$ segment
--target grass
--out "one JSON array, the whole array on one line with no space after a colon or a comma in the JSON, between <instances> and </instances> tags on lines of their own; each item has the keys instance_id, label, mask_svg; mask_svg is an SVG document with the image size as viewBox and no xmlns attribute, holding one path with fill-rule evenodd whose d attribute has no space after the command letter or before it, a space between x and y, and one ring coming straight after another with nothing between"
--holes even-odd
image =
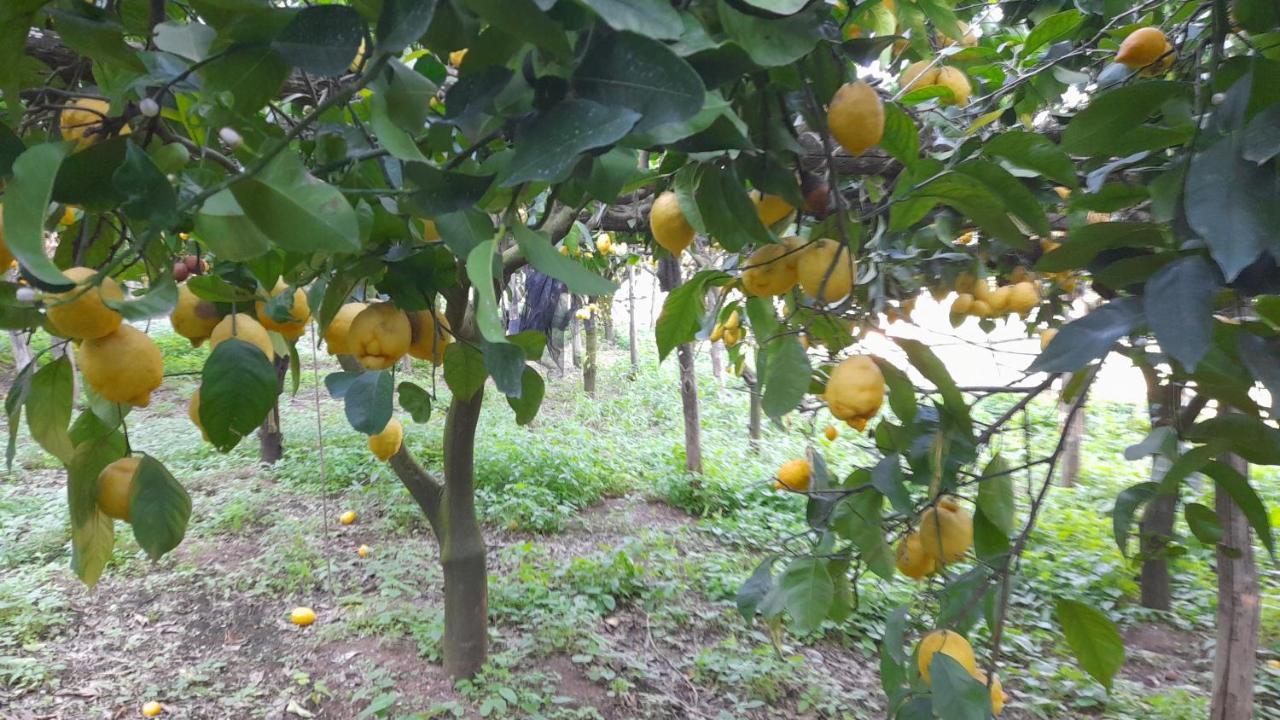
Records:
<instances>
[{"instance_id":1,"label":"grass","mask_svg":"<svg viewBox=\"0 0 1280 720\"><path fill-rule=\"evenodd\" d=\"M421 514L385 464L376 462L310 370L307 340L299 391L283 405L286 458L271 468L258 467L253 439L222 455L200 442L184 410L205 353L172 334L156 331L171 377L151 407L130 415L133 446L160 457L192 493L194 512L186 543L175 555L151 565L122 525L102 589L90 597L69 577L64 489L60 469L20 430L15 466L0 485L0 701L17 700L20 710L48 712L47 690L84 671L75 656L146 637L152 655L128 686L82 707L82 716L110 713L141 696L178 696L213 713L261 717L267 698L286 698L337 717L471 717L594 718L606 708L678 713L694 700L723 717L766 717L770 711L825 718L874 716L881 701L875 655L888 610L907 601L926 614L934 609L928 586L864 577L857 586L858 605L847 620L804 636L771 636L765 625L744 623L733 606L737 589L766 552L802 550L801 540L781 541L805 528L803 498L771 490L772 470L813 444L840 474L868 464L867 440L848 431L833 443L821 437L826 415L785 417L754 451L746 436L747 396L731 375L720 390L708 371L700 387L705 473L686 474L674 362L655 367L647 342L644 365L632 380L623 354L611 354L601 368L599 397L583 396L574 376L550 380L542 414L530 427L518 427L503 399L488 391L476 446L477 502L490 539L492 657L483 674L472 681L422 690L423 669L441 658L440 569ZM1156 622L1187 642L1201 642L1214 622L1213 549L1199 545L1179 518L1173 611L1158 615L1138 607L1135 565L1115 548L1109 514L1117 492L1147 478L1148 464L1124 461L1123 449L1143 437L1142 409L1097 400L1089 405L1089 429L1078 486L1053 489L1014 586L1002 671L1016 717L1192 718L1204 716L1205 653L1182 662L1180 681L1148 688L1140 649L1110 696L1072 662L1051 613L1056 598L1070 597L1103 609L1125 629ZM148 634L176 611L214 638L194 663ZM1280 576L1261 554L1264 657L1280 658ZM427 467L439 469L443 416L438 410L426 423L406 422L406 441ZM1048 448L1056 422L1056 405L1034 403L1025 417L1034 456ZM294 604L315 603L323 619L311 633L297 633L279 619ZM338 669L313 664L317 647L332 656L364 639L377 644ZM1259 707L1280 707L1280 668L1259 669ZM1275 469L1258 469L1255 484L1270 507L1280 506ZM408 376L447 403L443 382L419 365ZM1015 463L1028 452L1017 435L1000 448ZM332 518L347 508L359 512L357 525L338 528ZM646 500L671 506L669 519L646 515ZM291 670L287 677L257 668L254 657ZM85 612L124 613L84 626ZM225 652L226 638L244 636L244 647ZM367 561L354 556L358 543L374 547ZM978 622L974 644L985 640L985 624ZM1001 407L982 408L978 417L992 417Z\"/></svg>"}]
</instances>

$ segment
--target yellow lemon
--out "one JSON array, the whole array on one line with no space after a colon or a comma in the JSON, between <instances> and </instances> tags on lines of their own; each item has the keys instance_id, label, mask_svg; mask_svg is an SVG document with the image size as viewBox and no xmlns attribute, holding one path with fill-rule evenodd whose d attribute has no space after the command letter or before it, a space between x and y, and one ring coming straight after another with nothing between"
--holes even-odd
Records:
<instances>
[{"instance_id":1,"label":"yellow lemon","mask_svg":"<svg viewBox=\"0 0 1280 720\"><path fill-rule=\"evenodd\" d=\"M210 336L211 349L215 348L223 341L233 337L238 340L246 342L260 349L269 361L274 358L274 347L266 329L251 316L245 313L238 313L224 318L216 325Z\"/></svg>"},{"instance_id":2,"label":"yellow lemon","mask_svg":"<svg viewBox=\"0 0 1280 720\"><path fill-rule=\"evenodd\" d=\"M920 579L934 573L937 568L937 564L933 557L923 551L920 538L918 533L912 532L901 539L896 551L896 566L903 575L915 579Z\"/></svg>"},{"instance_id":3,"label":"yellow lemon","mask_svg":"<svg viewBox=\"0 0 1280 720\"><path fill-rule=\"evenodd\" d=\"M834 441L838 438L839 434L839 430L833 425L829 425L824 429L824 434L828 441Z\"/></svg>"},{"instance_id":4,"label":"yellow lemon","mask_svg":"<svg viewBox=\"0 0 1280 720\"><path fill-rule=\"evenodd\" d=\"M1012 291L1012 286L1005 285L999 287L988 295L987 302L991 312L995 315L1004 315L1010 308L1010 302Z\"/></svg>"},{"instance_id":5,"label":"yellow lemon","mask_svg":"<svg viewBox=\"0 0 1280 720\"><path fill-rule=\"evenodd\" d=\"M78 150L86 148L105 138L103 131L103 121L110 109L109 102L95 98L75 98L61 111L59 120L60 132L63 139L76 142ZM120 135L128 135L132 131L126 123L118 131Z\"/></svg>"},{"instance_id":6,"label":"yellow lemon","mask_svg":"<svg viewBox=\"0 0 1280 720\"><path fill-rule=\"evenodd\" d=\"M1041 353L1047 348L1059 330L1053 328L1049 328L1041 331L1039 337Z\"/></svg>"},{"instance_id":7,"label":"yellow lemon","mask_svg":"<svg viewBox=\"0 0 1280 720\"><path fill-rule=\"evenodd\" d=\"M655 199L649 215L650 228L656 242L676 257L692 243L695 233L681 210L675 193L669 190L662 193Z\"/></svg>"},{"instance_id":8,"label":"yellow lemon","mask_svg":"<svg viewBox=\"0 0 1280 720\"><path fill-rule=\"evenodd\" d=\"M422 235L425 242L436 242L440 240L441 236L434 221L430 219L422 219Z\"/></svg>"},{"instance_id":9,"label":"yellow lemon","mask_svg":"<svg viewBox=\"0 0 1280 720\"><path fill-rule=\"evenodd\" d=\"M743 287L748 294L761 297L781 295L791 290L797 284L797 262L799 254L783 244L769 244L759 248L748 257L742 276Z\"/></svg>"},{"instance_id":10,"label":"yellow lemon","mask_svg":"<svg viewBox=\"0 0 1280 720\"><path fill-rule=\"evenodd\" d=\"M151 392L160 386L163 380L163 356L150 336L125 323L114 332L103 337L85 340L79 350L80 369L86 382L107 401L142 407L149 405Z\"/></svg>"},{"instance_id":11,"label":"yellow lemon","mask_svg":"<svg viewBox=\"0 0 1280 720\"><path fill-rule=\"evenodd\" d=\"M69 338L88 339L103 337L120 327L123 319L119 313L105 304L104 300L123 301L123 291L113 278L103 277L97 287L91 287L99 273L88 267L73 267L64 271L63 275L78 286L72 290L50 296L47 301L48 307L47 313L49 321L58 335Z\"/></svg>"},{"instance_id":12,"label":"yellow lemon","mask_svg":"<svg viewBox=\"0 0 1280 720\"><path fill-rule=\"evenodd\" d=\"M453 340L447 319L441 314L433 311L417 311L408 313L411 327L412 339L408 352L414 358L430 361L438 365L443 362L446 348Z\"/></svg>"},{"instance_id":13,"label":"yellow lemon","mask_svg":"<svg viewBox=\"0 0 1280 720\"><path fill-rule=\"evenodd\" d=\"M141 709L142 716L150 718L159 716L163 711L163 707L160 702L151 701L144 704Z\"/></svg>"},{"instance_id":14,"label":"yellow lemon","mask_svg":"<svg viewBox=\"0 0 1280 720\"><path fill-rule=\"evenodd\" d=\"M954 497L943 497L937 502L936 506L928 509L919 517L919 534L923 551L939 563L954 562L962 558L973 544L973 524L970 512L959 506Z\"/></svg>"},{"instance_id":15,"label":"yellow lemon","mask_svg":"<svg viewBox=\"0 0 1280 720\"><path fill-rule=\"evenodd\" d=\"M942 100L943 104L966 105L969 101L972 91L972 86L966 74L955 67L940 67L935 84L950 89L953 98Z\"/></svg>"},{"instance_id":16,"label":"yellow lemon","mask_svg":"<svg viewBox=\"0 0 1280 720\"><path fill-rule=\"evenodd\" d=\"M389 459L400 450L403 439L403 426L398 419L392 418L380 433L368 437L368 446L372 453L380 460L385 461Z\"/></svg>"},{"instance_id":17,"label":"yellow lemon","mask_svg":"<svg viewBox=\"0 0 1280 720\"><path fill-rule=\"evenodd\" d=\"M359 557L364 558L368 557L370 553L370 548L366 545L363 544L358 547L356 552Z\"/></svg>"},{"instance_id":18,"label":"yellow lemon","mask_svg":"<svg viewBox=\"0 0 1280 720\"><path fill-rule=\"evenodd\" d=\"M266 311L266 302L260 301L255 302L255 311L260 324L267 330L277 332L291 341L296 341L304 332L311 315L306 294L302 288L296 288L293 294L293 302L289 312L290 320L282 323L274 321ZM280 278L270 294L274 298L283 293L289 286Z\"/></svg>"},{"instance_id":19,"label":"yellow lemon","mask_svg":"<svg viewBox=\"0 0 1280 720\"><path fill-rule=\"evenodd\" d=\"M853 288L856 271L856 263L843 245L831 239L822 239L800 252L797 262L797 276L799 283L807 295L827 303L834 303L848 296Z\"/></svg>"},{"instance_id":20,"label":"yellow lemon","mask_svg":"<svg viewBox=\"0 0 1280 720\"><path fill-rule=\"evenodd\" d=\"M1008 301L1008 306L1011 311L1024 315L1039 305L1040 301L1039 286L1032 280L1023 280L1012 285Z\"/></svg>"},{"instance_id":21,"label":"yellow lemon","mask_svg":"<svg viewBox=\"0 0 1280 720\"><path fill-rule=\"evenodd\" d=\"M196 347L208 339L220 320L216 305L195 295L184 282L178 286L178 300L170 316L170 322L175 332L186 338Z\"/></svg>"},{"instance_id":22,"label":"yellow lemon","mask_svg":"<svg viewBox=\"0 0 1280 720\"><path fill-rule=\"evenodd\" d=\"M463 62L468 52L468 48L464 48L452 52L449 54L448 59L449 64L455 67L459 67Z\"/></svg>"},{"instance_id":23,"label":"yellow lemon","mask_svg":"<svg viewBox=\"0 0 1280 720\"><path fill-rule=\"evenodd\" d=\"M960 293L952 304L949 312L953 315L960 316L970 314L972 310L974 299L972 295L968 293Z\"/></svg>"},{"instance_id":24,"label":"yellow lemon","mask_svg":"<svg viewBox=\"0 0 1280 720\"><path fill-rule=\"evenodd\" d=\"M98 491L97 504L99 509L110 518L131 522L130 504L134 478L140 463L140 458L127 457L115 461L105 467L98 476Z\"/></svg>"},{"instance_id":25,"label":"yellow lemon","mask_svg":"<svg viewBox=\"0 0 1280 720\"><path fill-rule=\"evenodd\" d=\"M882 404L886 387L883 375L875 361L868 355L855 355L846 359L833 368L822 397L833 416L848 423L859 431L865 429L866 423L877 414Z\"/></svg>"},{"instance_id":26,"label":"yellow lemon","mask_svg":"<svg viewBox=\"0 0 1280 720\"><path fill-rule=\"evenodd\" d=\"M189 418L196 427L200 429L202 437L206 442L210 439L204 428L200 418L200 390L198 386L190 398L188 406L188 414Z\"/></svg>"},{"instance_id":27,"label":"yellow lemon","mask_svg":"<svg viewBox=\"0 0 1280 720\"><path fill-rule=\"evenodd\" d=\"M775 488L795 492L807 492L811 482L811 465L807 459L793 459L783 464L778 470L776 474Z\"/></svg>"},{"instance_id":28,"label":"yellow lemon","mask_svg":"<svg viewBox=\"0 0 1280 720\"><path fill-rule=\"evenodd\" d=\"M317 616L314 610L308 607L296 607L291 612L290 619L293 624L300 626L307 626L315 622Z\"/></svg>"},{"instance_id":29,"label":"yellow lemon","mask_svg":"<svg viewBox=\"0 0 1280 720\"><path fill-rule=\"evenodd\" d=\"M343 525L351 525L357 520L357 512L350 510L343 513L339 516L339 522Z\"/></svg>"},{"instance_id":30,"label":"yellow lemon","mask_svg":"<svg viewBox=\"0 0 1280 720\"><path fill-rule=\"evenodd\" d=\"M1161 58L1170 47L1167 37L1161 30L1155 27L1143 27L1131 33L1122 41L1116 56L1116 62L1123 64L1132 69L1143 68L1152 64Z\"/></svg>"},{"instance_id":31,"label":"yellow lemon","mask_svg":"<svg viewBox=\"0 0 1280 720\"><path fill-rule=\"evenodd\" d=\"M741 329L734 327L725 327L723 332L722 339L725 346L730 348L735 346L741 340Z\"/></svg>"},{"instance_id":32,"label":"yellow lemon","mask_svg":"<svg viewBox=\"0 0 1280 720\"><path fill-rule=\"evenodd\" d=\"M881 99L874 89L864 81L844 84L833 97L828 109L827 121L832 136L850 155L858 156L881 141L884 129L884 109Z\"/></svg>"},{"instance_id":33,"label":"yellow lemon","mask_svg":"<svg viewBox=\"0 0 1280 720\"><path fill-rule=\"evenodd\" d=\"M927 683L931 682L929 667L934 655L939 652L950 657L955 660L971 674L977 671L976 660L972 647L964 637L954 631L938 630L926 634L919 643L916 650L918 666L922 679Z\"/></svg>"},{"instance_id":34,"label":"yellow lemon","mask_svg":"<svg viewBox=\"0 0 1280 720\"><path fill-rule=\"evenodd\" d=\"M1008 700L1007 694L1003 690L1002 684L998 675L992 675L989 691L990 695L993 715L999 716ZM974 678L982 685L987 685L987 675L981 670L977 670L972 673Z\"/></svg>"},{"instance_id":35,"label":"yellow lemon","mask_svg":"<svg viewBox=\"0 0 1280 720\"><path fill-rule=\"evenodd\" d=\"M780 222L795 212L795 208L780 196L776 195L763 195L758 191L753 190L750 194L751 199L760 220L766 226L772 226Z\"/></svg>"},{"instance_id":36,"label":"yellow lemon","mask_svg":"<svg viewBox=\"0 0 1280 720\"><path fill-rule=\"evenodd\" d=\"M939 69L937 65L927 59L909 64L902 74L899 79L901 88L905 91L918 89L937 84Z\"/></svg>"},{"instance_id":37,"label":"yellow lemon","mask_svg":"<svg viewBox=\"0 0 1280 720\"><path fill-rule=\"evenodd\" d=\"M367 49L366 40L362 37L356 53L348 67L348 73L358 73L362 68L367 55Z\"/></svg>"},{"instance_id":38,"label":"yellow lemon","mask_svg":"<svg viewBox=\"0 0 1280 720\"><path fill-rule=\"evenodd\" d=\"M325 342L329 352L334 355L351 353L348 341L348 335L351 324L355 317L369 305L363 303L355 302L342 305L329 324L324 333Z\"/></svg>"},{"instance_id":39,"label":"yellow lemon","mask_svg":"<svg viewBox=\"0 0 1280 720\"><path fill-rule=\"evenodd\" d=\"M347 337L349 350L365 368L372 370L388 369L407 353L412 343L412 328L407 314L389 302L381 302L370 305L359 313L351 322Z\"/></svg>"}]
</instances>

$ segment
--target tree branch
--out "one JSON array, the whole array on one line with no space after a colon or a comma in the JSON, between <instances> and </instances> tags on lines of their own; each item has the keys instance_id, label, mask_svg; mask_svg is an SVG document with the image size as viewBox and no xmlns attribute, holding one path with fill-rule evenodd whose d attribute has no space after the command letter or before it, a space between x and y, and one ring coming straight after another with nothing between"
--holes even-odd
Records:
<instances>
[{"instance_id":1,"label":"tree branch","mask_svg":"<svg viewBox=\"0 0 1280 720\"><path fill-rule=\"evenodd\" d=\"M437 538L442 537L440 531L441 513L445 491L444 486L439 479L420 465L411 455L406 444L402 443L398 451L390 458L389 463L394 472L411 494L428 520Z\"/></svg>"}]
</instances>

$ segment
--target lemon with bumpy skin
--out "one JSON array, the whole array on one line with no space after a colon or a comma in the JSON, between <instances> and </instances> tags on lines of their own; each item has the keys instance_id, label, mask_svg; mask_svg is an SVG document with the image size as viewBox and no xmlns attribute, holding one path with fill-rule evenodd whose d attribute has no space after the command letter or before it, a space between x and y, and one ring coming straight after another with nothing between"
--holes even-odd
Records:
<instances>
[{"instance_id":1,"label":"lemon with bumpy skin","mask_svg":"<svg viewBox=\"0 0 1280 720\"><path fill-rule=\"evenodd\" d=\"M381 302L370 305L359 313L351 322L347 338L349 350L366 369L373 370L388 369L407 353L412 343L412 328L407 314L389 302Z\"/></svg>"},{"instance_id":2,"label":"lemon with bumpy skin","mask_svg":"<svg viewBox=\"0 0 1280 720\"><path fill-rule=\"evenodd\" d=\"M315 622L317 616L314 610L308 607L296 607L291 612L290 619L293 624L300 626L307 626Z\"/></svg>"},{"instance_id":3,"label":"lemon with bumpy skin","mask_svg":"<svg viewBox=\"0 0 1280 720\"><path fill-rule=\"evenodd\" d=\"M296 288L293 294L293 302L289 310L289 320L283 323L275 321L266 311L266 302L260 301L255 302L255 309L258 320L265 329L279 333L290 341L296 341L304 332L311 315L306 294L301 288ZM288 286L283 279L278 279L276 284L270 295L274 298L286 291Z\"/></svg>"},{"instance_id":4,"label":"lemon with bumpy skin","mask_svg":"<svg viewBox=\"0 0 1280 720\"><path fill-rule=\"evenodd\" d=\"M999 716L1008 700L1007 694L1003 690L1002 684L998 675L993 675L989 689L993 715ZM973 673L974 678L981 684L987 685L987 677L984 671L978 670Z\"/></svg>"},{"instance_id":5,"label":"lemon with bumpy skin","mask_svg":"<svg viewBox=\"0 0 1280 720\"><path fill-rule=\"evenodd\" d=\"M936 33L935 40L940 48L950 47L958 44L964 47L976 47L978 40L968 24L962 21L957 20L957 25L960 30L960 37L958 41L940 32Z\"/></svg>"},{"instance_id":6,"label":"lemon with bumpy skin","mask_svg":"<svg viewBox=\"0 0 1280 720\"><path fill-rule=\"evenodd\" d=\"M359 313L368 307L366 303L355 302L342 305L325 330L324 335L325 343L328 350L332 355L350 354L351 350L348 341L349 330L352 322Z\"/></svg>"},{"instance_id":7,"label":"lemon with bumpy skin","mask_svg":"<svg viewBox=\"0 0 1280 720\"><path fill-rule=\"evenodd\" d=\"M178 300L170 316L170 321L174 331L190 341L193 347L198 347L210 336L220 320L216 305L195 295L184 282L178 286Z\"/></svg>"},{"instance_id":8,"label":"lemon with bumpy skin","mask_svg":"<svg viewBox=\"0 0 1280 720\"><path fill-rule=\"evenodd\" d=\"M101 396L108 401L142 407L149 405L151 392L160 386L163 380L163 357L155 342L146 334L126 323L114 332L103 337L85 340L79 350L80 369L86 382Z\"/></svg>"},{"instance_id":9,"label":"lemon with bumpy skin","mask_svg":"<svg viewBox=\"0 0 1280 720\"><path fill-rule=\"evenodd\" d=\"M874 89L864 81L844 84L833 97L828 108L827 122L832 136L851 155L857 156L879 143L884 133L884 110L882 101Z\"/></svg>"},{"instance_id":10,"label":"lemon with bumpy skin","mask_svg":"<svg viewBox=\"0 0 1280 720\"><path fill-rule=\"evenodd\" d=\"M758 249L748 257L742 276L743 287L748 294L761 297L782 295L791 290L797 283L797 261L799 253L793 251L785 244L768 244Z\"/></svg>"},{"instance_id":11,"label":"lemon with bumpy skin","mask_svg":"<svg viewBox=\"0 0 1280 720\"><path fill-rule=\"evenodd\" d=\"M131 522L130 504L134 478L141 460L135 457L126 457L112 462L101 471L98 477L97 507L110 518Z\"/></svg>"},{"instance_id":12,"label":"lemon with bumpy skin","mask_svg":"<svg viewBox=\"0 0 1280 720\"><path fill-rule=\"evenodd\" d=\"M379 460L386 461L398 452L403 440L403 426L398 419L392 418L380 433L368 437L368 447Z\"/></svg>"},{"instance_id":13,"label":"lemon with bumpy skin","mask_svg":"<svg viewBox=\"0 0 1280 720\"><path fill-rule=\"evenodd\" d=\"M233 337L238 340L246 342L260 349L269 361L274 358L274 346L266 329L251 316L245 313L239 313L234 315L229 315L221 320L214 329L210 336L211 349L215 349L222 342Z\"/></svg>"},{"instance_id":14,"label":"lemon with bumpy skin","mask_svg":"<svg viewBox=\"0 0 1280 720\"><path fill-rule=\"evenodd\" d=\"M50 296L47 300L47 316L56 333L64 338L91 339L106 336L120 327L123 319L120 313L104 304L104 300L123 301L123 291L113 278L103 277L97 287L91 286L98 274L95 270L85 267L73 267L62 272L66 278L77 285L71 290Z\"/></svg>"},{"instance_id":15,"label":"lemon with bumpy skin","mask_svg":"<svg viewBox=\"0 0 1280 720\"><path fill-rule=\"evenodd\" d=\"M946 88L952 92L952 98L942 100L942 104L963 105L968 104L972 91L972 86L966 74L957 68L947 66L939 69L935 84Z\"/></svg>"},{"instance_id":16,"label":"lemon with bumpy skin","mask_svg":"<svg viewBox=\"0 0 1280 720\"><path fill-rule=\"evenodd\" d=\"M795 212L795 208L779 195L763 195L758 191L753 190L750 194L751 201L760 220L766 226L772 226L780 222Z\"/></svg>"},{"instance_id":17,"label":"lemon with bumpy skin","mask_svg":"<svg viewBox=\"0 0 1280 720\"><path fill-rule=\"evenodd\" d=\"M987 299L991 312L995 315L1002 315L1011 309L1009 305L1012 291L1012 286L1005 285L999 287L995 290L991 292Z\"/></svg>"},{"instance_id":18,"label":"lemon with bumpy skin","mask_svg":"<svg viewBox=\"0 0 1280 720\"><path fill-rule=\"evenodd\" d=\"M973 523L971 513L959 506L954 497L943 497L937 502L936 506L928 509L920 515L919 530L921 545L924 552L940 563L954 562L962 558L973 544Z\"/></svg>"},{"instance_id":19,"label":"lemon with bumpy skin","mask_svg":"<svg viewBox=\"0 0 1280 720\"><path fill-rule=\"evenodd\" d=\"M929 668L934 655L939 652L954 659L971 674L976 673L977 669L973 648L966 639L957 632L946 630L938 630L926 634L919 643L916 650L918 667L922 678L926 684L931 682Z\"/></svg>"},{"instance_id":20,"label":"lemon with bumpy skin","mask_svg":"<svg viewBox=\"0 0 1280 720\"><path fill-rule=\"evenodd\" d=\"M110 109L109 103L105 100L94 98L75 98L60 114L59 123L62 139L76 142L76 150L82 150L105 138L103 134L103 122ZM128 135L132 131L126 123L118 131L118 135Z\"/></svg>"},{"instance_id":21,"label":"lemon with bumpy skin","mask_svg":"<svg viewBox=\"0 0 1280 720\"><path fill-rule=\"evenodd\" d=\"M1021 315L1025 315L1040 304L1040 294L1038 285L1034 281L1024 280L1012 285L1008 301L1008 309Z\"/></svg>"},{"instance_id":22,"label":"lemon with bumpy skin","mask_svg":"<svg viewBox=\"0 0 1280 720\"><path fill-rule=\"evenodd\" d=\"M902 538L896 550L896 566L903 575L915 579L921 579L935 572L937 568L937 564L933 557L924 552L921 543L918 533L913 532Z\"/></svg>"},{"instance_id":23,"label":"lemon with bumpy skin","mask_svg":"<svg viewBox=\"0 0 1280 720\"><path fill-rule=\"evenodd\" d=\"M676 194L669 190L662 193L655 199L649 215L650 228L656 242L673 255L678 256L693 242L695 232L680 209Z\"/></svg>"},{"instance_id":24,"label":"lemon with bumpy skin","mask_svg":"<svg viewBox=\"0 0 1280 720\"><path fill-rule=\"evenodd\" d=\"M1115 61L1132 69L1144 68L1151 65L1161 58L1171 47L1166 35L1157 27L1143 27L1126 36L1119 47Z\"/></svg>"},{"instance_id":25,"label":"lemon with bumpy skin","mask_svg":"<svg viewBox=\"0 0 1280 720\"><path fill-rule=\"evenodd\" d=\"M877 414L883 402L886 387L884 377L876 362L870 356L856 355L846 359L833 368L822 397L833 416L848 423L859 431L865 429L867 422Z\"/></svg>"},{"instance_id":26,"label":"lemon with bumpy skin","mask_svg":"<svg viewBox=\"0 0 1280 720\"><path fill-rule=\"evenodd\" d=\"M899 82L903 91L914 90L937 84L937 80L939 69L937 65L931 61L925 60L909 64L900 77Z\"/></svg>"},{"instance_id":27,"label":"lemon with bumpy skin","mask_svg":"<svg viewBox=\"0 0 1280 720\"><path fill-rule=\"evenodd\" d=\"M821 239L800 252L797 262L797 277L800 285L808 296L829 303L839 302L852 292L856 271L856 263L845 246L831 239Z\"/></svg>"},{"instance_id":28,"label":"lemon with bumpy skin","mask_svg":"<svg viewBox=\"0 0 1280 720\"><path fill-rule=\"evenodd\" d=\"M962 316L970 313L974 302L973 296L968 293L960 293L952 304L950 310L950 314L954 316Z\"/></svg>"},{"instance_id":29,"label":"lemon with bumpy skin","mask_svg":"<svg viewBox=\"0 0 1280 720\"><path fill-rule=\"evenodd\" d=\"M425 310L408 313L412 334L412 340L408 353L415 358L430 361L438 365L443 362L445 351L452 340L449 323L444 316L433 310Z\"/></svg>"},{"instance_id":30,"label":"lemon with bumpy skin","mask_svg":"<svg viewBox=\"0 0 1280 720\"><path fill-rule=\"evenodd\" d=\"M807 459L793 459L783 464L777 472L774 487L778 489L802 493L808 491L811 481L811 465Z\"/></svg>"}]
</instances>

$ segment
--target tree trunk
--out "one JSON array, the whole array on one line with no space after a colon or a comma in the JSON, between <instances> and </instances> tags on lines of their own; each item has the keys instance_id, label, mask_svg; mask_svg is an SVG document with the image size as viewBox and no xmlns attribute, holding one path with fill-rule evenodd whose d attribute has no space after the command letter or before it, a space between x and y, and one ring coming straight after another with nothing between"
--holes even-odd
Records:
<instances>
[{"instance_id":1,"label":"tree trunk","mask_svg":"<svg viewBox=\"0 0 1280 720\"><path fill-rule=\"evenodd\" d=\"M702 468L700 434L700 425L694 352L691 343L684 343L677 347L680 375L680 388L683 410L686 456L686 468L690 473L701 474ZM680 287L682 281L678 258L664 257L660 263L659 274L663 290L669 293Z\"/></svg>"},{"instance_id":2,"label":"tree trunk","mask_svg":"<svg viewBox=\"0 0 1280 720\"><path fill-rule=\"evenodd\" d=\"M26 336L20 332L13 329L8 332L12 354L14 359L14 370L22 370L32 360L32 353Z\"/></svg>"},{"instance_id":3,"label":"tree trunk","mask_svg":"<svg viewBox=\"0 0 1280 720\"><path fill-rule=\"evenodd\" d=\"M1248 522L1239 506L1220 487L1215 490L1215 507L1222 530L1222 536L1217 548L1218 601L1217 628L1210 720L1250 720L1253 716L1253 689L1260 618L1260 596L1257 571ZM1241 457L1230 455L1225 458L1226 464L1247 478L1249 466Z\"/></svg>"},{"instance_id":4,"label":"tree trunk","mask_svg":"<svg viewBox=\"0 0 1280 720\"><path fill-rule=\"evenodd\" d=\"M260 444L260 462L267 464L273 464L279 461L284 455L283 436L280 419L279 395L277 395L276 403L259 428L258 433ZM290 361L288 357L276 356L273 362L277 374L278 384L278 391L282 391L285 379L288 372Z\"/></svg>"},{"instance_id":5,"label":"tree trunk","mask_svg":"<svg viewBox=\"0 0 1280 720\"><path fill-rule=\"evenodd\" d=\"M752 451L758 454L761 450L762 424L763 413L761 395L756 377L753 371L746 369L743 373L743 378L748 388L750 405L749 414L749 435Z\"/></svg>"},{"instance_id":6,"label":"tree trunk","mask_svg":"<svg viewBox=\"0 0 1280 720\"><path fill-rule=\"evenodd\" d=\"M486 549L475 511L474 496L474 442L484 392L482 387L468 400L453 400L446 417L443 454L445 485L440 541L445 595L443 653L445 669L452 678L471 678L480 670L487 658L487 568Z\"/></svg>"},{"instance_id":7,"label":"tree trunk","mask_svg":"<svg viewBox=\"0 0 1280 720\"><path fill-rule=\"evenodd\" d=\"M631 370L631 375L633 379L638 373L638 353L636 323L635 282L636 276L634 266L629 265L627 282L628 292L629 348L629 355Z\"/></svg>"},{"instance_id":8,"label":"tree trunk","mask_svg":"<svg viewBox=\"0 0 1280 720\"><path fill-rule=\"evenodd\" d=\"M1144 607L1165 611L1171 609L1171 593L1167 546L1173 534L1177 500L1176 495L1166 493L1153 496L1145 506L1140 525L1142 567L1140 583L1141 603ZM1162 385L1154 372L1146 372L1148 409L1152 429L1174 426L1180 404L1180 392L1178 388L1167 383ZM1158 483L1167 472L1170 462L1163 455L1156 455L1152 462L1151 480Z\"/></svg>"},{"instance_id":9,"label":"tree trunk","mask_svg":"<svg viewBox=\"0 0 1280 720\"><path fill-rule=\"evenodd\" d=\"M570 326L571 340L571 360L573 368L581 368L583 364L583 355L581 325L581 321L575 317L571 322Z\"/></svg>"},{"instance_id":10,"label":"tree trunk","mask_svg":"<svg viewBox=\"0 0 1280 720\"><path fill-rule=\"evenodd\" d=\"M595 315L594 313L583 322L583 329L584 341L583 386L584 392L589 396L595 396L597 381L598 341Z\"/></svg>"},{"instance_id":11,"label":"tree trunk","mask_svg":"<svg viewBox=\"0 0 1280 720\"><path fill-rule=\"evenodd\" d=\"M717 388L723 388L724 381L723 377L725 357L724 349L721 343L710 343L710 356L713 376L717 384Z\"/></svg>"},{"instance_id":12,"label":"tree trunk","mask_svg":"<svg viewBox=\"0 0 1280 720\"><path fill-rule=\"evenodd\" d=\"M613 307L614 295L609 295L600 297L597 302L600 310L600 322L603 327L604 340L608 344L613 346L616 342L616 333L613 320Z\"/></svg>"},{"instance_id":13,"label":"tree trunk","mask_svg":"<svg viewBox=\"0 0 1280 720\"><path fill-rule=\"evenodd\" d=\"M1081 452L1085 426L1086 408L1082 406L1076 412L1073 419L1070 413L1072 403L1060 401L1058 407L1060 425L1071 421L1061 429L1065 436L1060 463L1060 485L1067 487L1071 487L1075 485L1078 479L1081 463ZM1062 380L1063 389L1070 383L1071 375L1067 373Z\"/></svg>"}]
</instances>

